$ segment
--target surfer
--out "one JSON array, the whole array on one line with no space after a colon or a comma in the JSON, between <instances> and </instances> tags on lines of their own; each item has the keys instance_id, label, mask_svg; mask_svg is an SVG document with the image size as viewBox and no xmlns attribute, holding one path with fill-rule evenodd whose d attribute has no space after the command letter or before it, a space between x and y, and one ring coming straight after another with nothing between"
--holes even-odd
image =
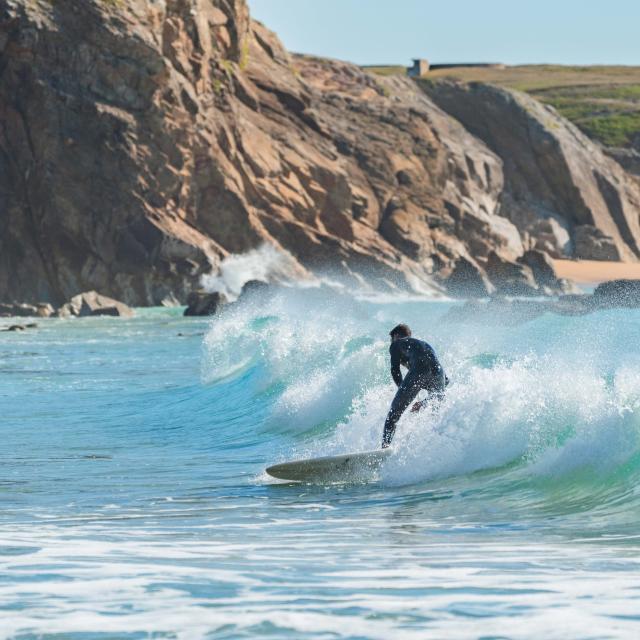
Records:
<instances>
[{"instance_id":1,"label":"surfer","mask_svg":"<svg viewBox=\"0 0 640 640\"><path fill-rule=\"evenodd\" d=\"M449 381L431 346L427 343L411 337L411 329L405 324L399 324L390 331L391 342L390 348L391 364L391 375L398 388L385 422L383 435L382 448L388 447L394 435L397 423L404 411L415 398L421 389L427 390L427 399L413 404L412 411L418 411L423 408L431 401L438 403L444 398L445 389ZM408 370L404 380L399 365L405 366Z\"/></svg>"}]
</instances>

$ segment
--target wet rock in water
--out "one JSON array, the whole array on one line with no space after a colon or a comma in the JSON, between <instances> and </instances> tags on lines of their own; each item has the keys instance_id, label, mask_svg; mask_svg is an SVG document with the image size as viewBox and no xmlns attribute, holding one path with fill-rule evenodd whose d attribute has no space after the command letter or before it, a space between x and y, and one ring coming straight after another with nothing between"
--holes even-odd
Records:
<instances>
[{"instance_id":1,"label":"wet rock in water","mask_svg":"<svg viewBox=\"0 0 640 640\"><path fill-rule=\"evenodd\" d=\"M190 293L187 299L187 307L184 312L183 316L208 316L216 314L223 307L229 303L228 298L223 293L217 292L210 293L203 290L198 290Z\"/></svg>"},{"instance_id":2,"label":"wet rock in water","mask_svg":"<svg viewBox=\"0 0 640 640\"><path fill-rule=\"evenodd\" d=\"M36 315L39 317L45 318L53 316L55 313L55 309L51 304L47 303L39 303L35 306L37 307L36 311Z\"/></svg>"},{"instance_id":3,"label":"wet rock in water","mask_svg":"<svg viewBox=\"0 0 640 640\"><path fill-rule=\"evenodd\" d=\"M17 303L13 302L14 303L0 303L0 316L5 317L15 317L32 316L36 315L36 310L35 306L26 304Z\"/></svg>"},{"instance_id":4,"label":"wet rock in water","mask_svg":"<svg viewBox=\"0 0 640 640\"><path fill-rule=\"evenodd\" d=\"M0 317L50 317L54 312L53 307L47 303L42 303L32 304L12 302L13 303L0 303Z\"/></svg>"},{"instance_id":5,"label":"wet rock in water","mask_svg":"<svg viewBox=\"0 0 640 640\"><path fill-rule=\"evenodd\" d=\"M507 260L499 256L495 252L491 252L488 257L486 268L487 275L496 289L496 293L502 295L522 296L535 295L539 295L540 293L531 268L525 264L520 263Z\"/></svg>"},{"instance_id":6,"label":"wet rock in water","mask_svg":"<svg viewBox=\"0 0 640 640\"><path fill-rule=\"evenodd\" d=\"M445 316L444 320L448 322L481 323L499 322L509 325L515 325L530 321L547 312L565 316L580 316L606 309L621 308L640 308L640 280L617 280L599 284L593 294L564 294L555 299L531 300L511 300L503 298L492 298L488 300L470 300L461 306L453 307Z\"/></svg>"},{"instance_id":7,"label":"wet rock in water","mask_svg":"<svg viewBox=\"0 0 640 640\"><path fill-rule=\"evenodd\" d=\"M636 280L621 279L602 283L596 287L592 296L595 306L602 308L613 308L617 307L636 308L640 307L640 281Z\"/></svg>"},{"instance_id":8,"label":"wet rock in water","mask_svg":"<svg viewBox=\"0 0 640 640\"><path fill-rule=\"evenodd\" d=\"M525 252L518 260L518 262L529 267L537 284L542 287L546 287L551 290L558 290L562 288L562 284L556 275L552 260L547 253L534 249Z\"/></svg>"},{"instance_id":9,"label":"wet rock in water","mask_svg":"<svg viewBox=\"0 0 640 640\"><path fill-rule=\"evenodd\" d=\"M273 292L278 286L261 280L248 280L243 286L240 294L238 298L238 301L244 300L248 298L254 298L259 297L262 299L268 292Z\"/></svg>"},{"instance_id":10,"label":"wet rock in water","mask_svg":"<svg viewBox=\"0 0 640 640\"><path fill-rule=\"evenodd\" d=\"M449 294L460 297L465 297L480 298L485 297L494 291L494 287L476 262L464 257L462 257L457 260L451 273L445 283L446 289Z\"/></svg>"},{"instance_id":11,"label":"wet rock in water","mask_svg":"<svg viewBox=\"0 0 640 640\"><path fill-rule=\"evenodd\" d=\"M134 311L124 303L100 294L95 291L89 291L74 296L69 302L65 304L56 311L56 317L70 317L111 316L124 317L129 318L135 315Z\"/></svg>"},{"instance_id":12,"label":"wet rock in water","mask_svg":"<svg viewBox=\"0 0 640 640\"><path fill-rule=\"evenodd\" d=\"M242 294L251 294L257 292L264 292L272 288L272 285L265 281L259 280L250 280L245 283L242 288Z\"/></svg>"},{"instance_id":13,"label":"wet rock in water","mask_svg":"<svg viewBox=\"0 0 640 640\"><path fill-rule=\"evenodd\" d=\"M37 328L38 324L34 323L23 324L16 324L0 329L0 331L11 332L23 331L27 329L33 328Z\"/></svg>"}]
</instances>

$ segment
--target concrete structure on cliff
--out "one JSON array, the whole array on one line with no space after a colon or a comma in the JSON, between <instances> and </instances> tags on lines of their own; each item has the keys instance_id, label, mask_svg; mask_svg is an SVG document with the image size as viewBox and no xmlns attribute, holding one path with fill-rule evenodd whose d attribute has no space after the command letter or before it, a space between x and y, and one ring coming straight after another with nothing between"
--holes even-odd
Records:
<instances>
[{"instance_id":1,"label":"concrete structure on cliff","mask_svg":"<svg viewBox=\"0 0 640 640\"><path fill-rule=\"evenodd\" d=\"M407 74L411 77L423 77L429 72L430 68L430 63L425 59L413 59L413 66L407 69Z\"/></svg>"}]
</instances>

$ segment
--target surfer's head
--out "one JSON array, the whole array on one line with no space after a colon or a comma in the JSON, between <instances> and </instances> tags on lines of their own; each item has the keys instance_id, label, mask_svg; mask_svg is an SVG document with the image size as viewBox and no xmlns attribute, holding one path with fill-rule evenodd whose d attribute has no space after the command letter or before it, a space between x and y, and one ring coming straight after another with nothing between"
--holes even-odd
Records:
<instances>
[{"instance_id":1,"label":"surfer's head","mask_svg":"<svg viewBox=\"0 0 640 640\"><path fill-rule=\"evenodd\" d=\"M392 342L399 339L405 338L411 336L411 330L408 325L404 324L399 324L391 330L389 334Z\"/></svg>"}]
</instances>

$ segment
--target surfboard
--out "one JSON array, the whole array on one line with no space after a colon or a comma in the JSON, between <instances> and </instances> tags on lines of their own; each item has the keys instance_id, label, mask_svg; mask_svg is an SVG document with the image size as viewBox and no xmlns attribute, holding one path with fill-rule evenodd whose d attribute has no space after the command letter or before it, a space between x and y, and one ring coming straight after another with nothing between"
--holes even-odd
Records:
<instances>
[{"instance_id":1,"label":"surfboard","mask_svg":"<svg viewBox=\"0 0 640 640\"><path fill-rule=\"evenodd\" d=\"M297 460L274 465L267 468L266 472L273 477L280 479L307 482L331 482L362 481L373 478L385 459L391 454L391 448L377 450L323 457Z\"/></svg>"}]
</instances>

